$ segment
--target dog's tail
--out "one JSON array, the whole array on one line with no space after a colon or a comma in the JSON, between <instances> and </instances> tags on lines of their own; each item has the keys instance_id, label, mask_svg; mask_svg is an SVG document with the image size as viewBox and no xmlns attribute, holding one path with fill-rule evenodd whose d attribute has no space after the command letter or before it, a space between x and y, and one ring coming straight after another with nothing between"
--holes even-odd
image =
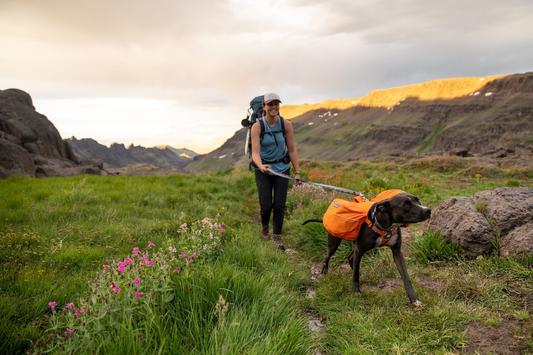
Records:
<instances>
[{"instance_id":1,"label":"dog's tail","mask_svg":"<svg viewBox=\"0 0 533 355\"><path fill-rule=\"evenodd\" d=\"M316 222L321 223L324 221L321 219L309 219L305 221L301 224L304 225L310 222Z\"/></svg>"}]
</instances>

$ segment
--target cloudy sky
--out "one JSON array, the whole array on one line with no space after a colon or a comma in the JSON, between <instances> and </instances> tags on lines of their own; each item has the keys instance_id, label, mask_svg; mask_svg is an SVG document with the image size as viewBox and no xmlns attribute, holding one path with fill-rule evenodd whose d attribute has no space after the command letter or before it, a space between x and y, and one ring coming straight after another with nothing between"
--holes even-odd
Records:
<instances>
[{"instance_id":1,"label":"cloudy sky","mask_svg":"<svg viewBox=\"0 0 533 355\"><path fill-rule=\"evenodd\" d=\"M438 2L423 0L289 0L285 1L209 0L184 1L180 0L0 0L0 89L15 87L32 94L36 108L53 122L63 136L91 137L105 144L117 142L147 145L166 144L206 152L217 147L238 129L250 99L267 91L279 92L285 103L315 102L331 98L362 96L372 90L438 78L513 73L533 70L533 0L443 0Z\"/></svg>"}]
</instances>

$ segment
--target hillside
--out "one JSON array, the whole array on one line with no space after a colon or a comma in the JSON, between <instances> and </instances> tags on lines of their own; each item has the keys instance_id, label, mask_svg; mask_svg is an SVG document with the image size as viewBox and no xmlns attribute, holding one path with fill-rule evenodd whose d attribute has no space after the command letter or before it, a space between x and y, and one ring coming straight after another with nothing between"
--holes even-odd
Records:
<instances>
[{"instance_id":1,"label":"hillside","mask_svg":"<svg viewBox=\"0 0 533 355\"><path fill-rule=\"evenodd\" d=\"M533 72L506 76L436 80L423 83L372 92L368 96L361 98L328 101L314 105L288 106L282 107L282 115L292 119L296 132L296 138L300 159L331 160L340 161L392 155L439 154L461 149L476 155L491 154L501 149L531 156L533 144ZM246 131L242 128L216 150L206 155L197 157L186 169L190 171L218 170L228 168L236 164L244 164L247 160L243 153ZM298 112L304 112L294 118Z\"/></svg>"},{"instance_id":2,"label":"hillside","mask_svg":"<svg viewBox=\"0 0 533 355\"><path fill-rule=\"evenodd\" d=\"M93 139L88 138L82 139L71 138L67 139L76 155L85 159L97 159L103 161L106 167L111 168L122 168L128 166L135 166L148 165L154 168L161 168L176 171L181 171L191 160L197 154L191 150L185 149L178 149L168 146L164 146L149 148L139 146L131 145L126 148L124 144L115 143L108 147L99 143Z\"/></svg>"}]
</instances>

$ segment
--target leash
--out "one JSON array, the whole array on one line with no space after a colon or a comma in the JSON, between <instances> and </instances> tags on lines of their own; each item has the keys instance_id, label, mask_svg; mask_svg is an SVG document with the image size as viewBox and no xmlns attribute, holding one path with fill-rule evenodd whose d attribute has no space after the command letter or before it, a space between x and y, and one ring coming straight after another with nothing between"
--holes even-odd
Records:
<instances>
[{"instance_id":1,"label":"leash","mask_svg":"<svg viewBox=\"0 0 533 355\"><path fill-rule=\"evenodd\" d=\"M331 185L324 184L300 179L299 182L311 185L317 186L325 190L335 191L341 193L349 194L351 195L362 196L364 199L364 195L362 193L348 189ZM295 178L285 174L276 172L268 168L267 172L272 175L278 176L289 180L296 180ZM257 170L259 170L260 169L253 167Z\"/></svg>"}]
</instances>

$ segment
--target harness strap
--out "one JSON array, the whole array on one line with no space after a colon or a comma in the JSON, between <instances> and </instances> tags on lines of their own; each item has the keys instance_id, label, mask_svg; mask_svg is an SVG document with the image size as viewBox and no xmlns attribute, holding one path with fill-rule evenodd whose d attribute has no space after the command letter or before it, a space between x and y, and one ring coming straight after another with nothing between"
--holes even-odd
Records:
<instances>
[{"instance_id":1,"label":"harness strap","mask_svg":"<svg viewBox=\"0 0 533 355\"><path fill-rule=\"evenodd\" d=\"M381 245L387 245L390 241L393 235L397 234L399 231L399 227L393 224L391 227L387 228L382 227L377 219L375 215L377 207L377 203L374 203L371 208L366 218L365 222L369 228L379 235L382 239Z\"/></svg>"}]
</instances>

